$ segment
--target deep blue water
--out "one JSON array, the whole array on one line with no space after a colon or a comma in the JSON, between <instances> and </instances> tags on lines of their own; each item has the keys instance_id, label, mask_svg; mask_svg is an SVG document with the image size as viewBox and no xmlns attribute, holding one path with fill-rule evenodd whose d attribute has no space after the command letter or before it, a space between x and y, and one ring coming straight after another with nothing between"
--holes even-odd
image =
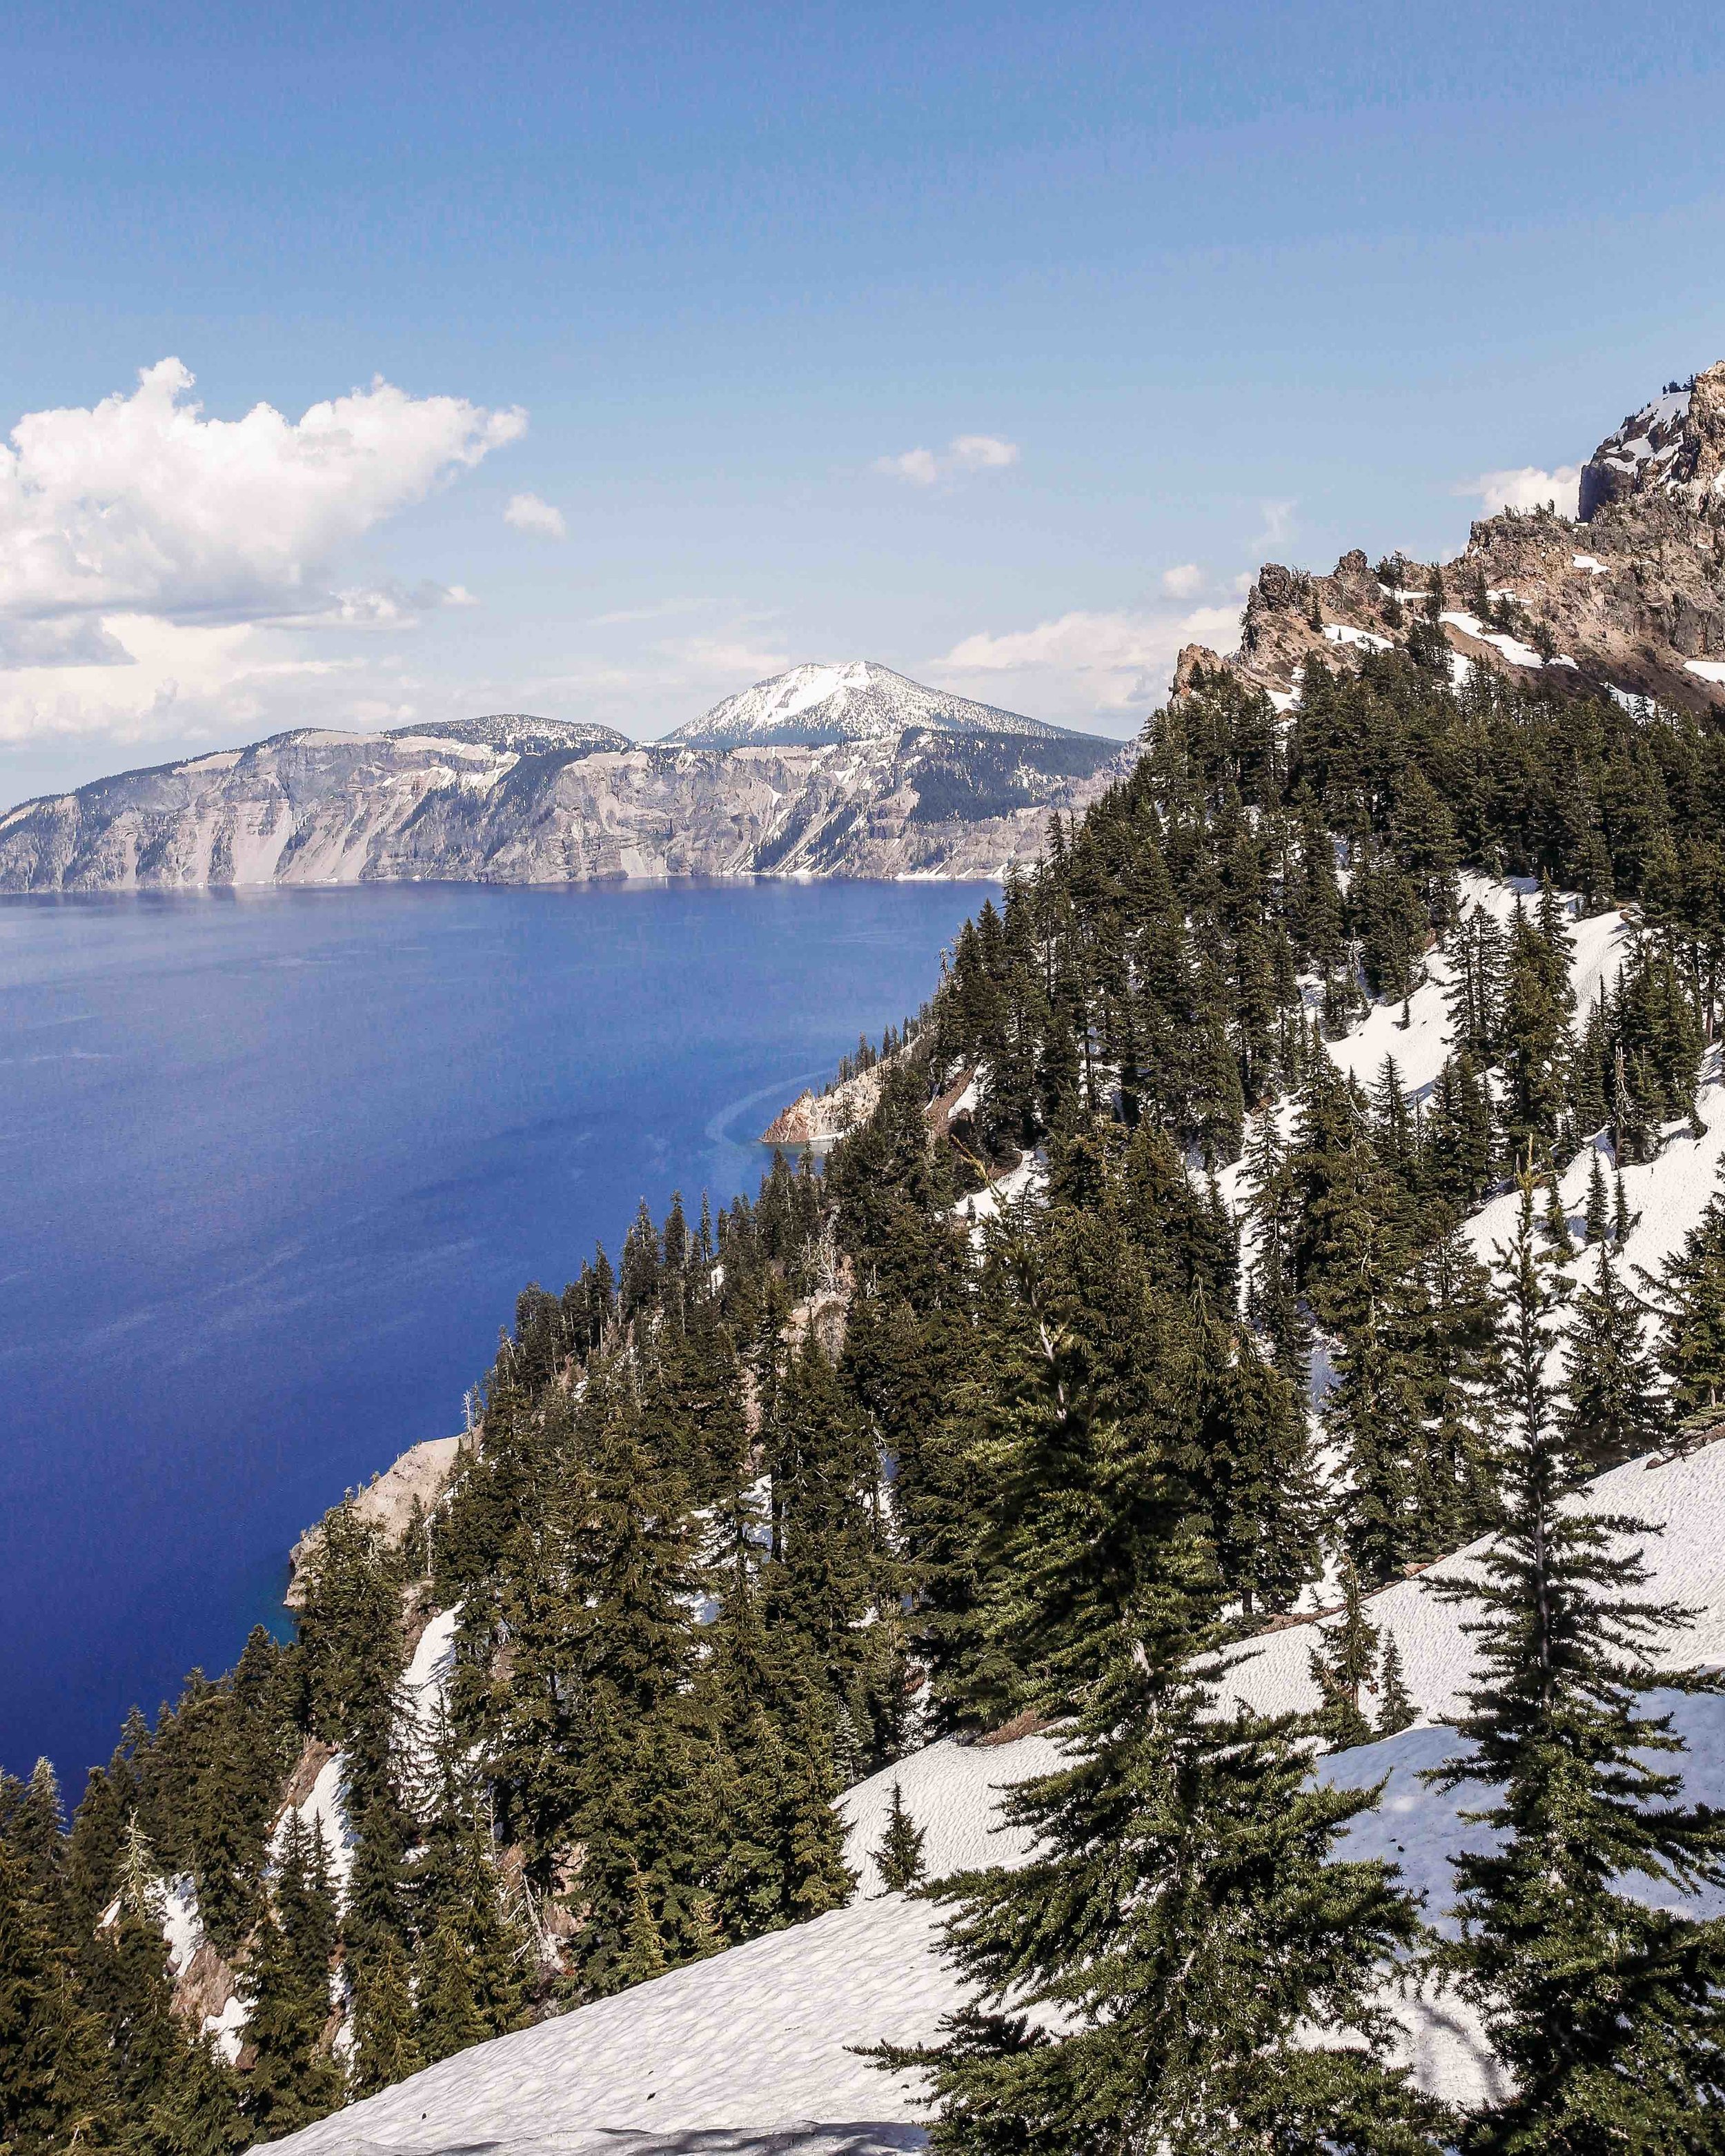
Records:
<instances>
[{"instance_id":1,"label":"deep blue water","mask_svg":"<svg viewBox=\"0 0 1725 2156\"><path fill-rule=\"evenodd\" d=\"M547 891L427 886L0 902L0 1763L20 1772L46 1751L74 1794L135 1701L151 1713L192 1666L228 1667L253 1621L278 1621L287 1549L300 1528L413 1441L450 1432L528 1278L558 1289L601 1237L614 1255L641 1195L660 1218L675 1187L694 1217L704 1187L717 1204L755 1185L768 1158L756 1139L773 1110L856 1042L915 1009L937 979L939 952L984 894L982 886L760 883Z\"/></svg>"}]
</instances>

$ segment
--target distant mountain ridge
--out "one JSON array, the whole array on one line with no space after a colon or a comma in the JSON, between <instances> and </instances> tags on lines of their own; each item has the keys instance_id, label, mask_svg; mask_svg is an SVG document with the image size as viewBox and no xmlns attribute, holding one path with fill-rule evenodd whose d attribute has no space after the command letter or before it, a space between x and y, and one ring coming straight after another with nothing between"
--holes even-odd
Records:
<instances>
[{"instance_id":1,"label":"distant mountain ridge","mask_svg":"<svg viewBox=\"0 0 1725 2156\"><path fill-rule=\"evenodd\" d=\"M803 676L851 675L836 710L830 692L775 699L769 682L730 702L789 711L790 737L729 742L695 733L640 745L605 726L514 713L405 726L381 735L302 727L241 747L115 776L0 814L0 891L98 891L408 880L538 883L709 875L993 877L1040 854L1050 813L1081 810L1136 747L1068 732L924 689L881 668L796 670Z\"/></svg>"},{"instance_id":2,"label":"distant mountain ridge","mask_svg":"<svg viewBox=\"0 0 1725 2156\"><path fill-rule=\"evenodd\" d=\"M862 660L840 664L809 663L756 684L665 737L670 742L700 747L727 748L751 746L809 746L896 739L911 727L958 735L1017 735L1033 739L1083 738L1064 729L994 706L927 687L873 661Z\"/></svg>"},{"instance_id":3,"label":"distant mountain ridge","mask_svg":"<svg viewBox=\"0 0 1725 2156\"><path fill-rule=\"evenodd\" d=\"M615 729L597 722L549 718L514 712L405 726L390 730L388 739L420 737L457 742L526 755L604 749L625 752L635 746L629 737Z\"/></svg>"}]
</instances>

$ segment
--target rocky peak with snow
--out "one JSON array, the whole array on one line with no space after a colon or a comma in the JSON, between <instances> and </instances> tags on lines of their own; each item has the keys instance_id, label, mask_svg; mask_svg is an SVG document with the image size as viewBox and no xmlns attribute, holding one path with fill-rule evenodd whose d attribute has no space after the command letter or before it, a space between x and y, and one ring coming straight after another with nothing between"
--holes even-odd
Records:
<instances>
[{"instance_id":1,"label":"rocky peak with snow","mask_svg":"<svg viewBox=\"0 0 1725 2156\"><path fill-rule=\"evenodd\" d=\"M1676 710L1725 712L1725 361L1645 403L1600 445L1582 474L1579 519L1545 508L1506 511L1474 523L1462 552L1441 562L1418 562L1398 553L1372 564L1360 549L1344 553L1329 574L1271 563L1261 569L1245 601L1239 649L1226 660L1204 647L1189 646L1178 659L1173 693L1183 695L1207 670L1223 668L1287 707L1297 700L1301 670L1315 653L1333 668L1357 670L1372 653L1406 646L1434 592L1454 679L1480 665L1581 694L1651 698Z\"/></svg>"},{"instance_id":2,"label":"rocky peak with snow","mask_svg":"<svg viewBox=\"0 0 1725 2156\"><path fill-rule=\"evenodd\" d=\"M672 742L706 749L891 741L914 729L963 735L1014 735L1041 739L1067 737L1069 731L991 706L927 687L875 662L863 660L840 664L809 663L755 684L666 737Z\"/></svg>"},{"instance_id":3,"label":"rocky peak with snow","mask_svg":"<svg viewBox=\"0 0 1725 2156\"><path fill-rule=\"evenodd\" d=\"M1606 506L1654 490L1686 495L1698 506L1709 493L1725 495L1725 362L1720 362L1685 383L1670 382L1661 393L1629 417L1601 443L1582 470L1579 517L1588 523Z\"/></svg>"}]
</instances>

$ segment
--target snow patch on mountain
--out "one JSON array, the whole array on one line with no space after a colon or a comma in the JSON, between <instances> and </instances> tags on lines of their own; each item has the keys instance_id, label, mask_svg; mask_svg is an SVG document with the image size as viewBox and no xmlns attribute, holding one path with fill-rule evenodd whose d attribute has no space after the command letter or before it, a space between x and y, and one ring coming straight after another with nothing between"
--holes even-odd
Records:
<instances>
[{"instance_id":1,"label":"snow patch on mountain","mask_svg":"<svg viewBox=\"0 0 1725 2156\"><path fill-rule=\"evenodd\" d=\"M806 664L754 685L667 736L667 742L706 748L891 741L913 728L959 734L1006 734L1055 739L1070 732L1024 716L925 686L872 661Z\"/></svg>"}]
</instances>

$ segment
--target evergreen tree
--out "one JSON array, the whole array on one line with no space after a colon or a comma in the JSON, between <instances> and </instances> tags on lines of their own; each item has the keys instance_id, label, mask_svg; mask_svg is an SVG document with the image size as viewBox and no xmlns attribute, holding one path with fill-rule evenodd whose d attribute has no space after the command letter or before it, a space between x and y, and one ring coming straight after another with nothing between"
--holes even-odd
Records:
<instances>
[{"instance_id":1,"label":"evergreen tree","mask_svg":"<svg viewBox=\"0 0 1725 2156\"><path fill-rule=\"evenodd\" d=\"M1666 1322L1660 1356L1671 1386L1671 1407L1679 1417L1709 1426L1725 1409L1725 1190L1713 1195L1697 1226L1688 1232L1682 1245L1667 1261L1658 1276L1657 1291Z\"/></svg>"},{"instance_id":2,"label":"evergreen tree","mask_svg":"<svg viewBox=\"0 0 1725 2156\"><path fill-rule=\"evenodd\" d=\"M1524 1178L1522 1221L1507 1255L1513 1442L1507 1460L1505 1521L1471 1578L1440 1583L1440 1593L1475 1605L1480 1675L1457 1726L1471 1749L1433 1777L1441 1787L1484 1781L1492 1800L1474 1816L1498 1830L1493 1848L1455 1861L1462 1934L1441 1956L1481 2012L1515 2092L1469 2122L1465 2145L1477 2151L1712 2150L1725 2084L1725 1924L1647 1907L1620 1892L1619 1881L1635 1872L1682 1890L1725 1886L1725 1831L1712 1810L1681 1803L1681 1777L1656 1763L1682 1751L1668 1716L1646 1712L1639 1697L1656 1683L1701 1683L1656 1672L1649 1656L1689 1614L1640 1595L1650 1574L1626 1536L1645 1530L1630 1517L1590 1513L1573 1502L1586 1471L1567 1447L1544 1378L1553 1299L1533 1242L1531 1182Z\"/></svg>"},{"instance_id":3,"label":"evergreen tree","mask_svg":"<svg viewBox=\"0 0 1725 2156\"><path fill-rule=\"evenodd\" d=\"M308 1840L296 1811L289 1811L271 1902L260 1919L242 1977L242 1994L248 2008L247 2042L254 2056L246 2082L244 2112L258 2138L276 2138L326 2114L342 2100L342 2076L325 2041L331 2010L330 1974L336 1922L320 1829Z\"/></svg>"},{"instance_id":4,"label":"evergreen tree","mask_svg":"<svg viewBox=\"0 0 1725 2156\"><path fill-rule=\"evenodd\" d=\"M1313 1785L1296 1722L1217 1709L1216 1664L1191 1661L1213 1594L1198 1547L1178 1541L1129 1613L1120 1652L1088 1696L1060 1770L1013 1789L1005 1806L1038 1851L1023 1869L961 1873L933 1890L953 1907L947 1951L984 1999L948 2020L943 2044L911 2053L882 2047L885 2064L929 2069L940 2110L931 2139L937 2151L1055 2152L1140 2148L1206 2156L1225 2146L1396 2156L1440 2148L1444 2115L1382 2060L1389 2026L1376 2000L1380 1963L1407 1950L1418 1931L1411 1905L1379 1863L1337 1861L1333 1840L1373 1797ZM1057 2009L1056 2032L1029 2020L1040 2006Z\"/></svg>"},{"instance_id":5,"label":"evergreen tree","mask_svg":"<svg viewBox=\"0 0 1725 2156\"><path fill-rule=\"evenodd\" d=\"M1652 1359L1643 1342L1641 1312L1621 1284L1606 1242L1598 1245L1594 1280L1575 1296L1572 1323L1565 1338L1566 1408L1563 1420L1565 1441L1570 1454L1592 1474L1656 1448L1666 1421L1656 1395Z\"/></svg>"},{"instance_id":6,"label":"evergreen tree","mask_svg":"<svg viewBox=\"0 0 1725 2156\"><path fill-rule=\"evenodd\" d=\"M1381 1667L1378 1684L1379 1700L1378 1735L1388 1738L1413 1725L1418 1718L1418 1711L1406 1687L1400 1653L1394 1633L1386 1630Z\"/></svg>"},{"instance_id":7,"label":"evergreen tree","mask_svg":"<svg viewBox=\"0 0 1725 2156\"><path fill-rule=\"evenodd\" d=\"M922 1879L926 1867L922 1853L927 1830L917 1826L904 1804L901 1784L896 1778L892 1785L888 1820L880 1845L875 1852L875 1865L885 1892L906 1893Z\"/></svg>"},{"instance_id":8,"label":"evergreen tree","mask_svg":"<svg viewBox=\"0 0 1725 2156\"><path fill-rule=\"evenodd\" d=\"M416 2013L406 1952L395 1937L385 1937L373 1953L355 1966L352 1975L352 2050L348 2094L357 2097L372 2094L417 2071L422 2061L415 2030Z\"/></svg>"},{"instance_id":9,"label":"evergreen tree","mask_svg":"<svg viewBox=\"0 0 1725 2156\"><path fill-rule=\"evenodd\" d=\"M1319 1631L1318 1642L1311 1651L1309 1668L1321 1699L1316 1724L1332 1749L1346 1749L1371 1742L1373 1732L1362 1705L1362 1691L1376 1691L1378 1632L1365 1613L1358 1573L1351 1559L1344 1558L1341 1572L1344 1600L1341 1624Z\"/></svg>"}]
</instances>

